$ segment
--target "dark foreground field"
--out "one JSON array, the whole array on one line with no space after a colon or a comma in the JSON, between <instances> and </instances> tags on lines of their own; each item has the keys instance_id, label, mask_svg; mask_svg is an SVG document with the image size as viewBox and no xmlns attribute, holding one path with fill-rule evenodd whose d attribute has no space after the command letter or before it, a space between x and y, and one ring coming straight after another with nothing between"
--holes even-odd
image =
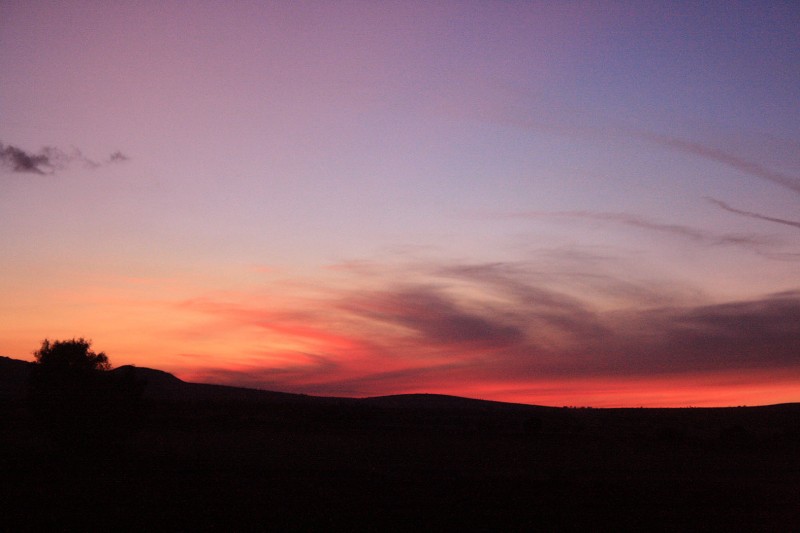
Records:
<instances>
[{"instance_id":1,"label":"dark foreground field","mask_svg":"<svg viewBox=\"0 0 800 533\"><path fill-rule=\"evenodd\" d=\"M175 530L364 530L387 531L498 530L797 531L800 514L800 404L724 409L571 409L513 405L427 395L356 400L316 398L184 384L162 373L145 373L151 380L141 406L111 430L82 435L54 432L35 420L24 397L5 392L0 413L0 496L3 530Z\"/></svg>"}]
</instances>

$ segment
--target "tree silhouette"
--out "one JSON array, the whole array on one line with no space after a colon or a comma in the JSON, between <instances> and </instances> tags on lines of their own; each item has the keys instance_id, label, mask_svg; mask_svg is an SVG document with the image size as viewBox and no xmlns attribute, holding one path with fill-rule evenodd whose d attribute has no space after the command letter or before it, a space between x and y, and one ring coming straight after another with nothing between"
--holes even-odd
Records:
<instances>
[{"instance_id":1,"label":"tree silhouette","mask_svg":"<svg viewBox=\"0 0 800 533\"><path fill-rule=\"evenodd\" d=\"M51 343L48 339L44 339L41 348L33 353L38 365L60 371L107 371L111 369L110 363L104 352L97 354L90 349L91 341L81 338L65 341L55 341Z\"/></svg>"},{"instance_id":2,"label":"tree silhouette","mask_svg":"<svg viewBox=\"0 0 800 533\"><path fill-rule=\"evenodd\" d=\"M41 348L33 353L36 360L29 378L29 397L33 414L44 431L60 445L78 444L92 439L124 436L129 433L138 418L139 405L144 385L137 380L130 367L124 372L113 372L108 357L102 352L96 353L91 350L91 341L81 338L63 341L43 340Z\"/></svg>"}]
</instances>

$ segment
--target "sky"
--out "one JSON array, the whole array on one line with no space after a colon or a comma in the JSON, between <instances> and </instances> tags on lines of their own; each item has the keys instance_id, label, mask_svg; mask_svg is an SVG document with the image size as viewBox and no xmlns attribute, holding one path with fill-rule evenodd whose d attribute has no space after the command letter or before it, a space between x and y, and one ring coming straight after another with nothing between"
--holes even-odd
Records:
<instances>
[{"instance_id":1,"label":"sky","mask_svg":"<svg viewBox=\"0 0 800 533\"><path fill-rule=\"evenodd\" d=\"M756 405L800 401L800 4L794 2L435 2L208 2L0 1L0 344L0 354L30 361L43 339L87 338L115 364L166 369L182 379L326 396L366 396L428 392L533 404L612 407Z\"/></svg>"}]
</instances>

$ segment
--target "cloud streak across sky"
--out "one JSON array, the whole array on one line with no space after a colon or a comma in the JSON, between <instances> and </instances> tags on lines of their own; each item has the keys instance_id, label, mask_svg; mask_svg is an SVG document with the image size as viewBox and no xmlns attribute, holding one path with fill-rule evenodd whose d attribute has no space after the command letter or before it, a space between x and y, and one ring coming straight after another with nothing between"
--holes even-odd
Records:
<instances>
[{"instance_id":1,"label":"cloud streak across sky","mask_svg":"<svg viewBox=\"0 0 800 533\"><path fill-rule=\"evenodd\" d=\"M800 222L791 220L768 216L761 214L732 207L723 201L708 197L707 196L706 200L726 211L750 218L772 222L797 228L800 228Z\"/></svg>"},{"instance_id":2,"label":"cloud streak across sky","mask_svg":"<svg viewBox=\"0 0 800 533\"><path fill-rule=\"evenodd\" d=\"M512 218L543 219L580 219L594 221L609 222L622 225L680 237L696 242L713 245L736 246L753 249L774 244L773 239L753 234L717 234L701 229L680 224L658 222L642 216L628 213L617 213L582 211L542 212L529 211L529 212L512 213L504 216Z\"/></svg>"},{"instance_id":3,"label":"cloud streak across sky","mask_svg":"<svg viewBox=\"0 0 800 533\"><path fill-rule=\"evenodd\" d=\"M772 170L758 163L707 145L687 140L649 132L639 132L638 136L646 140L669 148L717 162L751 176L768 181L800 194L800 178Z\"/></svg>"}]
</instances>

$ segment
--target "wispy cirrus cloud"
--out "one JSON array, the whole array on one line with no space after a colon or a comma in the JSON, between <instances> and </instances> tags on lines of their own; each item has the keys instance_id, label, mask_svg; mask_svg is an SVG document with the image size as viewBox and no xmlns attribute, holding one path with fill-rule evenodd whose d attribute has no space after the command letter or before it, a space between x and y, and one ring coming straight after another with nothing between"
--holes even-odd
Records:
<instances>
[{"instance_id":1,"label":"wispy cirrus cloud","mask_svg":"<svg viewBox=\"0 0 800 533\"><path fill-rule=\"evenodd\" d=\"M711 197L704 198L709 202L717 206L726 211L754 219L767 221L790 226L800 228L800 221L796 221L764 215L755 212L738 209L731 206L725 202Z\"/></svg>"},{"instance_id":2,"label":"wispy cirrus cloud","mask_svg":"<svg viewBox=\"0 0 800 533\"><path fill-rule=\"evenodd\" d=\"M765 180L800 194L800 177L772 169L763 164L708 144L687 139L658 133L649 130L621 125L606 124L601 128L589 125L572 111L563 111L559 114L546 110L539 110L535 116L528 116L518 109L494 112L491 120L513 126L571 138L606 139L613 137L620 139L636 139L658 146L718 163L753 177Z\"/></svg>"},{"instance_id":3,"label":"wispy cirrus cloud","mask_svg":"<svg viewBox=\"0 0 800 533\"><path fill-rule=\"evenodd\" d=\"M36 152L29 152L15 146L0 143L0 160L4 166L10 167L12 172L37 174L41 175L52 174L67 167L71 163L78 162L91 169L97 168L107 164L120 163L130 159L126 155L119 151L113 153L103 161L99 162L86 157L81 151L75 148L67 152L55 147L45 147Z\"/></svg>"},{"instance_id":4,"label":"wispy cirrus cloud","mask_svg":"<svg viewBox=\"0 0 800 533\"><path fill-rule=\"evenodd\" d=\"M602 221L678 236L694 241L714 245L738 246L752 248L774 244L773 238L750 234L718 234L695 227L677 224L659 222L636 214L592 211L523 211L515 213L509 213L501 216L507 218L549 219L560 218L566 218Z\"/></svg>"},{"instance_id":5,"label":"wispy cirrus cloud","mask_svg":"<svg viewBox=\"0 0 800 533\"><path fill-rule=\"evenodd\" d=\"M684 139L648 132L641 131L636 134L639 138L662 146L723 164L729 167L750 175L776 184L791 190L796 193L800 193L800 178L769 169L761 164L741 157L717 148Z\"/></svg>"}]
</instances>

